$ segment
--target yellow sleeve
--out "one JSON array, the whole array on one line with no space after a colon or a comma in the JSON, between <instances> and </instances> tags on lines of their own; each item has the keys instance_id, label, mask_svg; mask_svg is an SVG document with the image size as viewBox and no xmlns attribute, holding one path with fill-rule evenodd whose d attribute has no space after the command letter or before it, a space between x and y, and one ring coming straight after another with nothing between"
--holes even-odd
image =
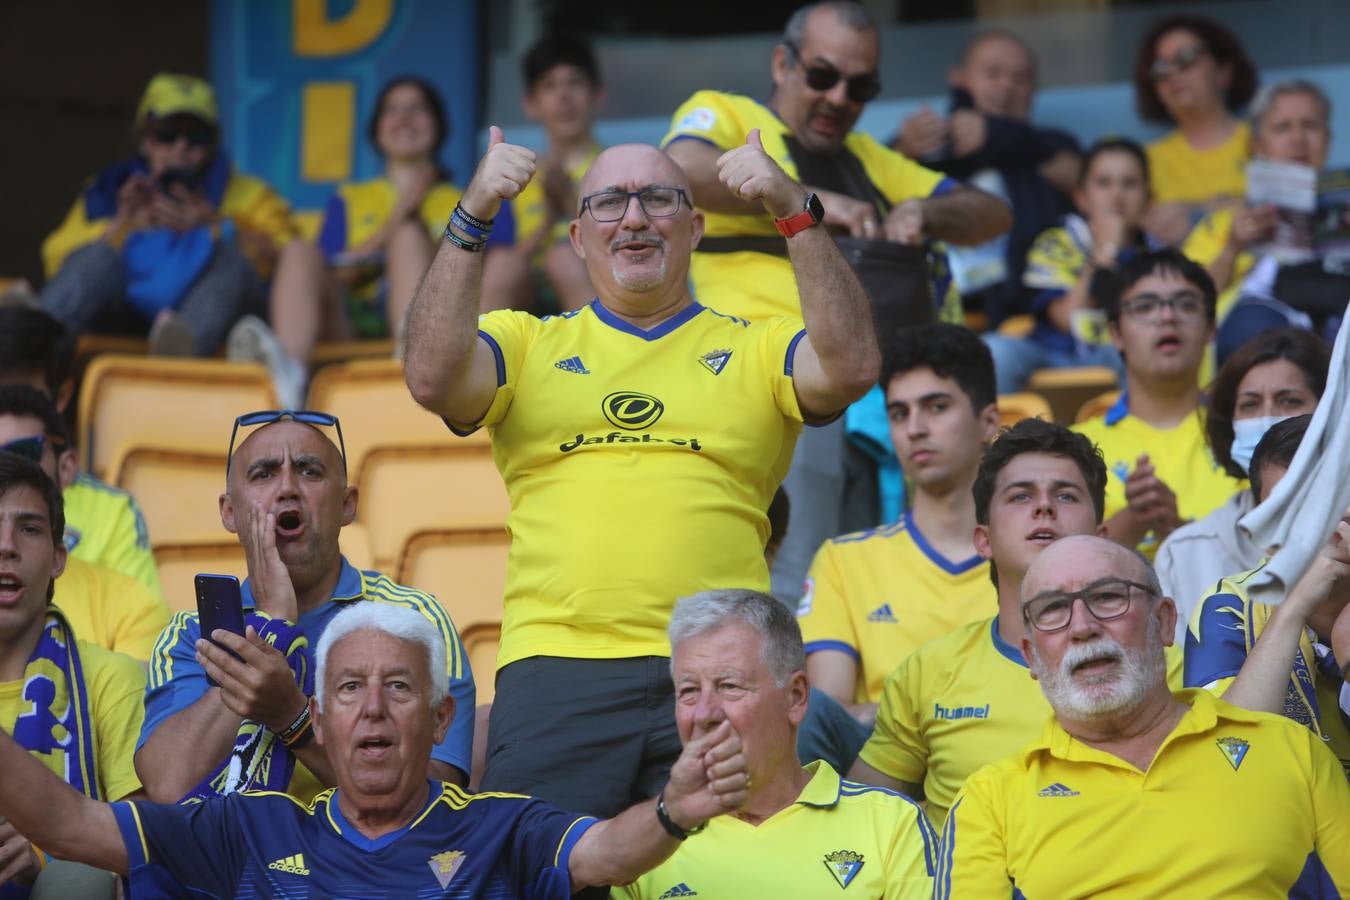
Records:
<instances>
[{"instance_id":1,"label":"yellow sleeve","mask_svg":"<svg viewBox=\"0 0 1350 900\"><path fill-rule=\"evenodd\" d=\"M1007 897L1016 887L1008 871L1006 843L1006 811L997 800L992 789L994 780L987 767L969 778L956 798L946 820L943 830L933 897L937 900L952 898L982 898Z\"/></svg>"},{"instance_id":2,"label":"yellow sleeve","mask_svg":"<svg viewBox=\"0 0 1350 900\"><path fill-rule=\"evenodd\" d=\"M91 221L86 218L83 192L76 200L62 224L43 241L41 253L46 279L54 276L68 255L77 249L101 239L111 219L104 218Z\"/></svg>"},{"instance_id":3,"label":"yellow sleeve","mask_svg":"<svg viewBox=\"0 0 1350 900\"><path fill-rule=\"evenodd\" d=\"M947 177L941 173L930 169L886 147L867 134L859 132L854 149L861 157L869 176L891 204L898 204L910 199L929 197Z\"/></svg>"},{"instance_id":4,"label":"yellow sleeve","mask_svg":"<svg viewBox=\"0 0 1350 900\"><path fill-rule=\"evenodd\" d=\"M1232 210L1227 208L1222 208L1210 213L1201 219L1187 235L1182 246L1183 255L1202 266L1207 266L1216 260L1225 248L1232 229Z\"/></svg>"},{"instance_id":5,"label":"yellow sleeve","mask_svg":"<svg viewBox=\"0 0 1350 900\"><path fill-rule=\"evenodd\" d=\"M96 746L96 765L104 800L114 802L140 790L142 785L133 765L135 747L141 728L146 677L144 668L132 658L80 641L79 649L89 692L91 713L94 723Z\"/></svg>"},{"instance_id":6,"label":"yellow sleeve","mask_svg":"<svg viewBox=\"0 0 1350 900\"><path fill-rule=\"evenodd\" d=\"M467 433L479 427L491 427L501 422L508 413L522 366L539 322L537 318L527 313L513 310L497 310L479 316L479 339L487 344L494 356L497 370L497 391L489 408L480 421L475 423L448 423L459 433Z\"/></svg>"},{"instance_id":7,"label":"yellow sleeve","mask_svg":"<svg viewBox=\"0 0 1350 900\"><path fill-rule=\"evenodd\" d=\"M245 175L233 174L223 197L220 210L222 215L233 220L236 226L265 234L270 237L279 249L296 236L297 230L291 217L288 203L260 179Z\"/></svg>"},{"instance_id":8,"label":"yellow sleeve","mask_svg":"<svg viewBox=\"0 0 1350 900\"><path fill-rule=\"evenodd\" d=\"M1052 228L1041 233L1036 239L1028 253L1027 263L1023 279L1024 286L1034 289L1068 291L1076 285L1082 273L1085 259L1063 228Z\"/></svg>"},{"instance_id":9,"label":"yellow sleeve","mask_svg":"<svg viewBox=\"0 0 1350 900\"><path fill-rule=\"evenodd\" d=\"M107 571L100 580L99 601L110 606L99 617L112 623L113 644L109 649L142 662L148 662L160 633L170 620L171 612L164 600L140 582L119 572Z\"/></svg>"},{"instance_id":10,"label":"yellow sleeve","mask_svg":"<svg viewBox=\"0 0 1350 900\"><path fill-rule=\"evenodd\" d=\"M670 130L660 142L661 147L666 147L676 139L685 138L697 139L711 144L724 151L745 144L747 127L729 100L729 96L716 91L698 91L682 104L674 113Z\"/></svg>"},{"instance_id":11,"label":"yellow sleeve","mask_svg":"<svg viewBox=\"0 0 1350 900\"><path fill-rule=\"evenodd\" d=\"M905 797L902 801L905 810L897 821L886 856L886 898L931 897L937 868L938 838L924 811L913 801Z\"/></svg>"},{"instance_id":12,"label":"yellow sleeve","mask_svg":"<svg viewBox=\"0 0 1350 900\"><path fill-rule=\"evenodd\" d=\"M1304 736L1311 756L1310 765L1309 792L1312 800L1315 823L1315 852L1327 871L1339 897L1350 897L1350 783L1336 755L1312 732L1304 730Z\"/></svg>"},{"instance_id":13,"label":"yellow sleeve","mask_svg":"<svg viewBox=\"0 0 1350 900\"><path fill-rule=\"evenodd\" d=\"M778 408L784 416L797 422L802 422L803 418L794 383L794 371L796 356L806 335L804 325L800 319L780 317L757 321L749 327L761 329L763 348L762 358L765 365L768 385Z\"/></svg>"},{"instance_id":14,"label":"yellow sleeve","mask_svg":"<svg viewBox=\"0 0 1350 900\"><path fill-rule=\"evenodd\" d=\"M917 784L922 783L928 768L928 750L920 730L920 713L922 678L921 664L922 652L915 652L887 676L873 732L860 752L859 758L873 769L899 781Z\"/></svg>"},{"instance_id":15,"label":"yellow sleeve","mask_svg":"<svg viewBox=\"0 0 1350 900\"><path fill-rule=\"evenodd\" d=\"M819 548L808 572L805 589L797 614L807 654L821 650L837 650L850 653L860 663L861 646L849 612L846 589L846 577L838 563L837 545L828 540Z\"/></svg>"},{"instance_id":16,"label":"yellow sleeve","mask_svg":"<svg viewBox=\"0 0 1350 900\"><path fill-rule=\"evenodd\" d=\"M146 588L156 600L163 597L158 570L153 554L143 513L133 497L127 493L125 503L120 505L113 520L106 523L105 533L117 537L105 544L99 563L134 579ZM167 622L167 612L160 624Z\"/></svg>"}]
</instances>

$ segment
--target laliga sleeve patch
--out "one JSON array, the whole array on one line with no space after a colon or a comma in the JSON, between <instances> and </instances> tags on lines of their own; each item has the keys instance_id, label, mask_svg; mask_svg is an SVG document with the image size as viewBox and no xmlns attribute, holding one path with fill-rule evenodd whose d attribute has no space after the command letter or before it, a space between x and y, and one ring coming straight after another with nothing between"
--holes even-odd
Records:
<instances>
[{"instance_id":1,"label":"laliga sleeve patch","mask_svg":"<svg viewBox=\"0 0 1350 900\"><path fill-rule=\"evenodd\" d=\"M704 107L699 107L688 112L677 124L675 131L708 131L712 129L716 121L716 115L712 109Z\"/></svg>"},{"instance_id":2,"label":"laliga sleeve patch","mask_svg":"<svg viewBox=\"0 0 1350 900\"><path fill-rule=\"evenodd\" d=\"M799 602L796 612L796 617L802 617L810 614L812 610L814 589L815 585L814 578L806 577L804 584L804 592Z\"/></svg>"}]
</instances>

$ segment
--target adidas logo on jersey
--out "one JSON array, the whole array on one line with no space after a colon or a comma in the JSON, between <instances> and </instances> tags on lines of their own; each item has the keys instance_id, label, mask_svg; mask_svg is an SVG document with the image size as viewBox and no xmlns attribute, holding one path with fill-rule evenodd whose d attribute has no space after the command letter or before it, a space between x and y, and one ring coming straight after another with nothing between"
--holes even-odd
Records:
<instances>
[{"instance_id":1,"label":"adidas logo on jersey","mask_svg":"<svg viewBox=\"0 0 1350 900\"><path fill-rule=\"evenodd\" d=\"M556 362L555 367L563 371L583 375L588 375L592 373L587 369L579 356L573 356Z\"/></svg>"},{"instance_id":2,"label":"adidas logo on jersey","mask_svg":"<svg viewBox=\"0 0 1350 900\"><path fill-rule=\"evenodd\" d=\"M276 860L269 864L268 868L289 874L307 876L311 873L305 865L303 854L297 854Z\"/></svg>"},{"instance_id":3,"label":"adidas logo on jersey","mask_svg":"<svg viewBox=\"0 0 1350 900\"><path fill-rule=\"evenodd\" d=\"M658 900L668 900L668 898L677 898L698 896L698 892L693 890L685 883L679 883L659 896Z\"/></svg>"},{"instance_id":4,"label":"adidas logo on jersey","mask_svg":"<svg viewBox=\"0 0 1350 900\"><path fill-rule=\"evenodd\" d=\"M1039 791L1037 796L1045 798L1054 797L1066 797L1079 796L1079 792L1068 787L1061 783L1055 783Z\"/></svg>"},{"instance_id":5,"label":"adidas logo on jersey","mask_svg":"<svg viewBox=\"0 0 1350 900\"><path fill-rule=\"evenodd\" d=\"M892 624L899 623L889 604L884 604L867 615L867 621L879 623L888 623Z\"/></svg>"}]
</instances>

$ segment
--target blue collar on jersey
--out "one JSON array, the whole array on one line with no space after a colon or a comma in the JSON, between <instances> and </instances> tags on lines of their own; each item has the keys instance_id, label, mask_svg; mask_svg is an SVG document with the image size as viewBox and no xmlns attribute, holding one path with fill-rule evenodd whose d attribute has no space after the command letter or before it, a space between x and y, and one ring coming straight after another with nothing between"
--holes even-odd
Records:
<instances>
[{"instance_id":1,"label":"blue collar on jersey","mask_svg":"<svg viewBox=\"0 0 1350 900\"><path fill-rule=\"evenodd\" d=\"M596 298L589 305L593 312L600 321L615 329L648 341L657 340L672 332L702 312L704 307L696 301L669 318L648 330L642 329L626 321L610 311Z\"/></svg>"},{"instance_id":2,"label":"blue collar on jersey","mask_svg":"<svg viewBox=\"0 0 1350 900\"><path fill-rule=\"evenodd\" d=\"M1118 399L1104 414L1104 424L1109 427L1114 426L1124 419L1129 413L1129 401L1128 388L1121 391Z\"/></svg>"},{"instance_id":3,"label":"blue collar on jersey","mask_svg":"<svg viewBox=\"0 0 1350 900\"><path fill-rule=\"evenodd\" d=\"M904 513L903 520L905 525L916 545L925 556L935 565L948 574L953 575L960 575L976 567L985 562L983 558L976 554L960 562L952 562L930 545L917 526L913 518L912 510L908 510Z\"/></svg>"},{"instance_id":4,"label":"blue collar on jersey","mask_svg":"<svg viewBox=\"0 0 1350 900\"><path fill-rule=\"evenodd\" d=\"M345 601L357 599L364 594L362 574L345 557L341 556L341 572L329 601ZM246 579L241 586L241 594L244 610L250 610L256 607L251 588L250 579Z\"/></svg>"},{"instance_id":5,"label":"blue collar on jersey","mask_svg":"<svg viewBox=\"0 0 1350 900\"><path fill-rule=\"evenodd\" d=\"M1027 663L1020 649L1008 643L1002 639L998 631L998 617L996 616L992 619L990 628L993 644L1000 654L1023 668L1029 668Z\"/></svg>"},{"instance_id":6,"label":"blue collar on jersey","mask_svg":"<svg viewBox=\"0 0 1350 900\"><path fill-rule=\"evenodd\" d=\"M442 783L428 779L429 792L427 801L415 816L403 827L374 839L367 838L345 820L338 801L338 790L334 790L329 796L326 805L328 821L340 837L355 847L369 853L377 852L396 841L419 823L434 804L440 800L444 791Z\"/></svg>"}]
</instances>

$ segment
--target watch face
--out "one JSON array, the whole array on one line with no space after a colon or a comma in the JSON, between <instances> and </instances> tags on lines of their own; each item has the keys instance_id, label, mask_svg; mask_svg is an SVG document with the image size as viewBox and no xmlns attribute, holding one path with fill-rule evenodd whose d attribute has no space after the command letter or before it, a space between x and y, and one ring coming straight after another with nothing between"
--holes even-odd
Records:
<instances>
[{"instance_id":1,"label":"watch face","mask_svg":"<svg viewBox=\"0 0 1350 900\"><path fill-rule=\"evenodd\" d=\"M806 198L806 209L811 215L814 221L818 223L822 221L824 214L823 205L815 193L809 193Z\"/></svg>"}]
</instances>

